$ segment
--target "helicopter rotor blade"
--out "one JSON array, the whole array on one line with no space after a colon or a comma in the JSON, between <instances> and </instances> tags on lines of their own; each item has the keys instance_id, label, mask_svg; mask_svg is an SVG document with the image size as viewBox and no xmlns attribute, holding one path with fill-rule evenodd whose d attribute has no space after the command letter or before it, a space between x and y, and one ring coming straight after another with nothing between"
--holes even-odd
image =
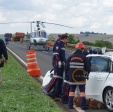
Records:
<instances>
[{"instance_id":1,"label":"helicopter rotor blade","mask_svg":"<svg viewBox=\"0 0 113 112\"><path fill-rule=\"evenodd\" d=\"M37 21L32 21L30 22L8 22L0 23L1 24L9 24L22 23L37 23L38 22L44 29L45 27L46 26L42 23L51 24L52 24L65 27L71 28L75 28L73 27L72 27L60 24L54 23L45 22Z\"/></svg>"},{"instance_id":2,"label":"helicopter rotor blade","mask_svg":"<svg viewBox=\"0 0 113 112\"><path fill-rule=\"evenodd\" d=\"M18 23L31 23L29 22L7 22L5 23L0 23L1 24L12 24L15 23L13 24Z\"/></svg>"},{"instance_id":3,"label":"helicopter rotor blade","mask_svg":"<svg viewBox=\"0 0 113 112\"><path fill-rule=\"evenodd\" d=\"M74 28L72 27L60 24L55 23L43 22L41 23L52 24L62 26L70 28Z\"/></svg>"}]
</instances>

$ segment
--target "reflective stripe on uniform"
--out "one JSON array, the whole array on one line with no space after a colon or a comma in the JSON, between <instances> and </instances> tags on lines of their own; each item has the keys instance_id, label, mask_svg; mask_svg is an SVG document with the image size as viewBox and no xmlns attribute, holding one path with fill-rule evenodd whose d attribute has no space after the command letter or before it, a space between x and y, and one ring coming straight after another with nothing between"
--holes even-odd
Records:
<instances>
[{"instance_id":1,"label":"reflective stripe on uniform","mask_svg":"<svg viewBox=\"0 0 113 112\"><path fill-rule=\"evenodd\" d=\"M84 68L84 66L74 66L70 65L70 68Z\"/></svg>"},{"instance_id":2,"label":"reflective stripe on uniform","mask_svg":"<svg viewBox=\"0 0 113 112\"><path fill-rule=\"evenodd\" d=\"M69 83L69 81L65 80L64 81L65 83Z\"/></svg>"},{"instance_id":3,"label":"reflective stripe on uniform","mask_svg":"<svg viewBox=\"0 0 113 112\"><path fill-rule=\"evenodd\" d=\"M69 65L70 63L70 68L84 68L84 63L74 62L70 62Z\"/></svg>"},{"instance_id":4,"label":"reflective stripe on uniform","mask_svg":"<svg viewBox=\"0 0 113 112\"><path fill-rule=\"evenodd\" d=\"M58 53L53 53L53 55L59 54L58 55L60 54Z\"/></svg>"},{"instance_id":5,"label":"reflective stripe on uniform","mask_svg":"<svg viewBox=\"0 0 113 112\"><path fill-rule=\"evenodd\" d=\"M85 92L80 92L80 97L85 97Z\"/></svg>"},{"instance_id":6,"label":"reflective stripe on uniform","mask_svg":"<svg viewBox=\"0 0 113 112\"><path fill-rule=\"evenodd\" d=\"M65 50L65 48L62 48L60 49Z\"/></svg>"},{"instance_id":7,"label":"reflective stripe on uniform","mask_svg":"<svg viewBox=\"0 0 113 112\"><path fill-rule=\"evenodd\" d=\"M69 92L69 96L75 96L75 92Z\"/></svg>"},{"instance_id":8,"label":"reflective stripe on uniform","mask_svg":"<svg viewBox=\"0 0 113 112\"><path fill-rule=\"evenodd\" d=\"M55 75L53 75L53 77L63 79L63 77Z\"/></svg>"},{"instance_id":9,"label":"reflective stripe on uniform","mask_svg":"<svg viewBox=\"0 0 113 112\"><path fill-rule=\"evenodd\" d=\"M77 82L67 82L71 85L82 85L86 84L86 79L85 81Z\"/></svg>"},{"instance_id":10,"label":"reflective stripe on uniform","mask_svg":"<svg viewBox=\"0 0 113 112\"><path fill-rule=\"evenodd\" d=\"M72 62L68 63L71 65L84 65L84 63Z\"/></svg>"}]
</instances>

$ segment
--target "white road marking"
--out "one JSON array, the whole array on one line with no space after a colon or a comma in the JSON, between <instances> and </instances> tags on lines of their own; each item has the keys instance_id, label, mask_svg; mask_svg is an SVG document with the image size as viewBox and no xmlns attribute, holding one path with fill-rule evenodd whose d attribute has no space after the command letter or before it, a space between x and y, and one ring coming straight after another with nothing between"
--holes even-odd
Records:
<instances>
[{"instance_id":1,"label":"white road marking","mask_svg":"<svg viewBox=\"0 0 113 112\"><path fill-rule=\"evenodd\" d=\"M27 65L25 61L24 61L17 55L11 50L7 47L8 51L10 51L17 59L18 57L18 61L19 59L26 67Z\"/></svg>"},{"instance_id":2,"label":"white road marking","mask_svg":"<svg viewBox=\"0 0 113 112\"><path fill-rule=\"evenodd\" d=\"M43 51L41 52L47 53L49 52Z\"/></svg>"},{"instance_id":3,"label":"white road marking","mask_svg":"<svg viewBox=\"0 0 113 112\"><path fill-rule=\"evenodd\" d=\"M85 112L83 109L82 111L80 107L73 106L75 109L76 110L79 112Z\"/></svg>"}]
</instances>

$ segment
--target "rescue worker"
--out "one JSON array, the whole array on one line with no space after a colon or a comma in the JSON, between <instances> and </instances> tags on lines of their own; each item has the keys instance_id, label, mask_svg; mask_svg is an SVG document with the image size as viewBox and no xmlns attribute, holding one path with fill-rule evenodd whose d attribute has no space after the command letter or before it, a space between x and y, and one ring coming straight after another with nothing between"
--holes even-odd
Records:
<instances>
[{"instance_id":1,"label":"rescue worker","mask_svg":"<svg viewBox=\"0 0 113 112\"><path fill-rule=\"evenodd\" d=\"M61 99L57 99L60 97L62 88L63 77L64 67L66 61L65 54L65 50L64 46L68 41L68 36L65 34L63 34L60 39L59 41L56 41L53 47L53 58L52 62L54 71L54 73L53 77L47 86L46 85L45 92L48 93L53 89L54 86L54 100L58 100L56 99L60 100Z\"/></svg>"},{"instance_id":2,"label":"rescue worker","mask_svg":"<svg viewBox=\"0 0 113 112\"><path fill-rule=\"evenodd\" d=\"M76 44L75 47L76 49L76 46L82 46L81 51L82 49L82 52L85 56L89 54L90 53L86 50L85 49L85 45L81 42L80 42ZM76 52L74 51L71 53L74 54Z\"/></svg>"},{"instance_id":3,"label":"rescue worker","mask_svg":"<svg viewBox=\"0 0 113 112\"><path fill-rule=\"evenodd\" d=\"M8 62L8 54L7 54L7 50L4 41L2 39L0 39L0 68L3 67L4 61L3 61L3 56L4 56L5 59L5 61L7 65L7 62ZM2 73L1 73L1 70L0 70L0 84L2 82ZM4 55L2 56L2 55Z\"/></svg>"},{"instance_id":4,"label":"rescue worker","mask_svg":"<svg viewBox=\"0 0 113 112\"><path fill-rule=\"evenodd\" d=\"M55 46L58 42L59 41L61 40L61 35L58 35L58 37L54 44L53 48L53 52L54 52L54 48Z\"/></svg>"},{"instance_id":5,"label":"rescue worker","mask_svg":"<svg viewBox=\"0 0 113 112\"><path fill-rule=\"evenodd\" d=\"M66 74L69 78L69 83L70 87L69 94L68 104L68 108L71 109L73 108L73 101L75 94L75 90L77 86L79 86L80 94L81 109L83 110L87 110L89 108L86 105L85 90L86 79L88 79L88 75L90 71L90 64L87 59L85 55L82 53L82 49L84 49L84 45L80 43L79 43L77 44L76 45L76 51L70 56L68 58L66 62Z\"/></svg>"},{"instance_id":6,"label":"rescue worker","mask_svg":"<svg viewBox=\"0 0 113 112\"><path fill-rule=\"evenodd\" d=\"M58 41L61 39L61 35L59 33L57 40Z\"/></svg>"},{"instance_id":7,"label":"rescue worker","mask_svg":"<svg viewBox=\"0 0 113 112\"><path fill-rule=\"evenodd\" d=\"M62 89L61 102L65 104L69 103L68 102L69 90L70 87L69 84L68 80L69 82L69 79L66 73L65 74L64 81L63 82ZM82 46L81 51L82 49L82 52L85 56L89 54L85 49L85 45L81 42L80 42L76 44L75 47L76 49L76 46ZM72 55L77 52L75 51L73 51L71 55Z\"/></svg>"}]
</instances>

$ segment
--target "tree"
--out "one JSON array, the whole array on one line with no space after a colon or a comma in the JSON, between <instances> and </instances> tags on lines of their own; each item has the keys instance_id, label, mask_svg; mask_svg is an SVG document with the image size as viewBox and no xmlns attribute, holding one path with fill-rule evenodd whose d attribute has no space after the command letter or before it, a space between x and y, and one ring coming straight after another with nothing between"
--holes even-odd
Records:
<instances>
[{"instance_id":1,"label":"tree","mask_svg":"<svg viewBox=\"0 0 113 112\"><path fill-rule=\"evenodd\" d=\"M113 48L113 46L111 42L107 41L100 40L96 40L95 42L95 46L100 47L102 47Z\"/></svg>"},{"instance_id":2,"label":"tree","mask_svg":"<svg viewBox=\"0 0 113 112\"><path fill-rule=\"evenodd\" d=\"M70 34L68 40L69 43L71 44L75 44L79 42L81 40L78 39L76 40L73 34Z\"/></svg>"}]
</instances>

